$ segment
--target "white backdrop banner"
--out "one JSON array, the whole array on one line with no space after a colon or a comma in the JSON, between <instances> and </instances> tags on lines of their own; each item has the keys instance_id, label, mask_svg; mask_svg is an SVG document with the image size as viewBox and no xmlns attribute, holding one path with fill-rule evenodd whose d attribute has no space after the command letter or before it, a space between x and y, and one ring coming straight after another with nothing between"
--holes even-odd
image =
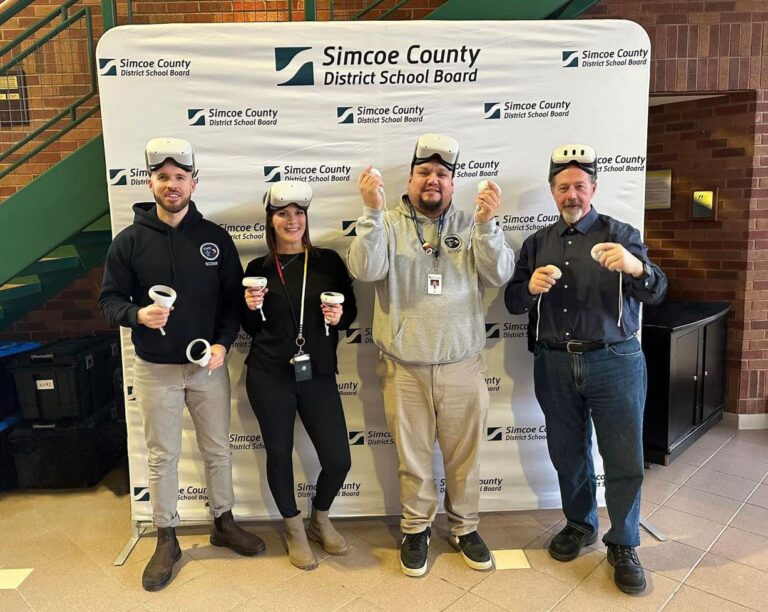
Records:
<instances>
[{"instance_id":1,"label":"white backdrop banner","mask_svg":"<svg viewBox=\"0 0 768 612\"><path fill-rule=\"evenodd\" d=\"M194 198L201 212L232 234L244 264L266 251L262 195L273 181L297 179L310 182L315 194L310 218L313 243L346 252L362 208L356 185L358 173L370 163L382 170L390 206L405 192L411 154L419 133L444 132L460 141L454 205L471 211L478 181L491 178L502 187L502 206L497 219L515 251L526 236L558 218L546 180L549 153L558 145L573 142L590 143L599 154L597 209L643 229L650 42L639 25L621 20L563 22L411 22L228 24L126 26L107 31L98 45L98 67L113 233L132 223L132 203L150 199L142 147L151 138L162 136L188 138L196 150L198 188ZM526 349L526 318L507 314L500 291L486 293L488 384L492 400L482 452L481 509L487 511L560 506L557 479L547 454L544 420L533 393L531 356ZM396 453L385 422L375 365L378 353L371 339L372 286L355 285L360 315L340 341L338 384L346 413L353 467L332 509L335 515L399 514ZM264 447L244 390L244 361L251 339L242 332L228 360L233 383L231 440L237 515L250 518L278 517L266 483ZM133 351L128 333L123 329L123 355L127 388L132 519L151 521L146 455L140 418L130 394ZM179 513L184 521L205 520L207 493L191 420L186 417L180 468ZM295 456L297 498L307 509L319 468L315 454L298 423ZM440 491L444 485L440 456L436 454L434 476ZM603 468L596 456L600 483Z\"/></svg>"}]
</instances>

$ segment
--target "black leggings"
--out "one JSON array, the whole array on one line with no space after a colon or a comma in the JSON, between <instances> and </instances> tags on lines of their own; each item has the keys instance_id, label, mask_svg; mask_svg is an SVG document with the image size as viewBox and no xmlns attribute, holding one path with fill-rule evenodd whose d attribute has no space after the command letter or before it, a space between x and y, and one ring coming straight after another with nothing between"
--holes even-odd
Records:
<instances>
[{"instance_id":1,"label":"black leggings","mask_svg":"<svg viewBox=\"0 0 768 612\"><path fill-rule=\"evenodd\" d=\"M334 375L315 375L311 380L298 383L283 376L264 372L248 366L246 378L246 390L252 409L259 422L267 456L267 477L270 490L282 516L288 519L299 514L295 498L292 456L295 418L297 411L318 455L321 471L318 477L313 504L317 510L328 510L342 485L351 466L349 443L343 409Z\"/></svg>"}]
</instances>

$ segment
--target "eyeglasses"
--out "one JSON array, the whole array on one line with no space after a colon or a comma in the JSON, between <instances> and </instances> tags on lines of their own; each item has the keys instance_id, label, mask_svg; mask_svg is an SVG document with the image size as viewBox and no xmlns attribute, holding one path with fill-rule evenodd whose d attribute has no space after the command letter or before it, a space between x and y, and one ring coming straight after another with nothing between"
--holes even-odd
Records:
<instances>
[{"instance_id":1,"label":"eyeglasses","mask_svg":"<svg viewBox=\"0 0 768 612\"><path fill-rule=\"evenodd\" d=\"M313 196L312 189L308 183L295 181L280 181L273 184L264 196L264 203L265 209L281 209L291 204L294 204L305 210L309 207Z\"/></svg>"},{"instance_id":2,"label":"eyeglasses","mask_svg":"<svg viewBox=\"0 0 768 612\"><path fill-rule=\"evenodd\" d=\"M411 167L430 161L432 158L437 157L439 162L451 171L455 169L459 151L459 145L456 140L448 136L430 133L421 135L418 140L414 152Z\"/></svg>"},{"instance_id":3,"label":"eyeglasses","mask_svg":"<svg viewBox=\"0 0 768 612\"><path fill-rule=\"evenodd\" d=\"M549 178L551 179L557 174L572 164L578 167L591 175L596 175L597 169L595 150L586 145L580 144L567 144L559 147L553 151L550 159Z\"/></svg>"},{"instance_id":4,"label":"eyeglasses","mask_svg":"<svg viewBox=\"0 0 768 612\"><path fill-rule=\"evenodd\" d=\"M192 146L189 142L183 139L173 138L156 138L149 141L145 148L145 158L148 171L152 172L160 168L169 160L178 167L188 172L193 172L195 168L194 153Z\"/></svg>"}]
</instances>

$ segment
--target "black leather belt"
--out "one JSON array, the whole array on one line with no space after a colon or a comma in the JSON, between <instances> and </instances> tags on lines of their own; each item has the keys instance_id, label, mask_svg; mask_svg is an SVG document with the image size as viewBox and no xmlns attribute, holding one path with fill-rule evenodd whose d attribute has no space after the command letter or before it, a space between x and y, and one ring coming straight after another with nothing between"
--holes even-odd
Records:
<instances>
[{"instance_id":1,"label":"black leather belt","mask_svg":"<svg viewBox=\"0 0 768 612\"><path fill-rule=\"evenodd\" d=\"M563 343L555 343L541 342L541 344L550 350L564 351L575 354L579 354L609 347L619 343L592 342L578 341L574 340Z\"/></svg>"}]
</instances>

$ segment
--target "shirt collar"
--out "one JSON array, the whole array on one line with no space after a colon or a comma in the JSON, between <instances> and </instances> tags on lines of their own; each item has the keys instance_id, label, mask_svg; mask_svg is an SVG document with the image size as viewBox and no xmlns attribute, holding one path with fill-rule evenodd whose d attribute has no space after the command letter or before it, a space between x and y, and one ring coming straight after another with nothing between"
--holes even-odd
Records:
<instances>
[{"instance_id":1,"label":"shirt collar","mask_svg":"<svg viewBox=\"0 0 768 612\"><path fill-rule=\"evenodd\" d=\"M561 215L557 223L558 234L563 235L571 227L578 232L582 234L587 234L597 219L598 215L594 207L595 206L590 206L590 211L576 223L574 225L570 226L564 221Z\"/></svg>"}]
</instances>

